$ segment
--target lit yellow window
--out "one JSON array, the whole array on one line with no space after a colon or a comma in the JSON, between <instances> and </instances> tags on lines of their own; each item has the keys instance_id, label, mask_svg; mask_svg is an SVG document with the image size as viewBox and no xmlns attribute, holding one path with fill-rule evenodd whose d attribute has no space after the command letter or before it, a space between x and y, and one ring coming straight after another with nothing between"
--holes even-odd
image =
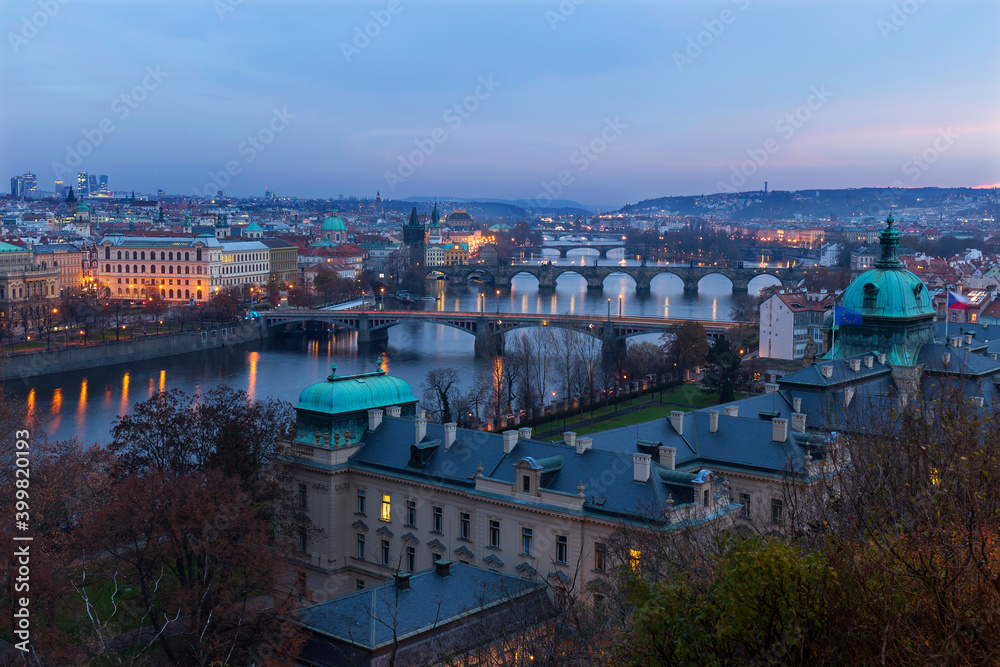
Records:
<instances>
[{"instance_id":1,"label":"lit yellow window","mask_svg":"<svg viewBox=\"0 0 1000 667\"><path fill-rule=\"evenodd\" d=\"M930 480L933 485L938 486L940 483L940 476L939 472L937 468L931 468Z\"/></svg>"},{"instance_id":2,"label":"lit yellow window","mask_svg":"<svg viewBox=\"0 0 1000 667\"><path fill-rule=\"evenodd\" d=\"M641 551L637 549L629 549L629 557L630 565L634 571L638 571L640 565Z\"/></svg>"},{"instance_id":3,"label":"lit yellow window","mask_svg":"<svg viewBox=\"0 0 1000 667\"><path fill-rule=\"evenodd\" d=\"M383 494L381 497L381 512L380 517L382 521L389 522L391 521L391 497L387 494Z\"/></svg>"}]
</instances>

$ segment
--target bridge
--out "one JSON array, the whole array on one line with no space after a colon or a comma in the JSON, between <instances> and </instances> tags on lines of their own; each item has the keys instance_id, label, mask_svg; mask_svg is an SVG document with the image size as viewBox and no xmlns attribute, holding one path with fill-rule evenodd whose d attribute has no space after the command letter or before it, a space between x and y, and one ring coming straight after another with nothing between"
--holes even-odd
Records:
<instances>
[{"instance_id":1,"label":"bridge","mask_svg":"<svg viewBox=\"0 0 1000 667\"><path fill-rule=\"evenodd\" d=\"M538 281L539 289L555 289L557 279L564 274L576 274L586 279L588 290L603 290L604 280L612 274L623 274L633 277L636 293L649 293L652 279L661 274L673 274L683 281L685 294L697 294L700 280L709 275L722 275L731 281L733 293L747 293L750 280L763 274L773 276L787 288L795 287L804 275L803 271L797 267L786 268L747 266L738 263L734 266L689 266L643 265L639 266L555 265L546 263L537 265L517 264L491 266L481 265L461 265L428 267L427 278L446 279L451 285L462 286L471 279L480 279L503 289L509 288L511 279L520 274L533 275Z\"/></svg>"},{"instance_id":2,"label":"bridge","mask_svg":"<svg viewBox=\"0 0 1000 667\"><path fill-rule=\"evenodd\" d=\"M504 353L504 334L510 331L530 327L548 327L568 329L601 339L606 354L624 352L626 338L638 335L672 332L682 323L690 320L624 316L519 314L509 313L492 314L477 312L322 310L288 308L262 312L261 316L268 327L313 323L321 323L357 332L359 347L371 346L384 347L388 340L388 332L391 327L410 321L434 323L462 330L475 336L475 351L477 356L493 356ZM728 331L741 323L701 321L710 338L724 337Z\"/></svg>"}]
</instances>

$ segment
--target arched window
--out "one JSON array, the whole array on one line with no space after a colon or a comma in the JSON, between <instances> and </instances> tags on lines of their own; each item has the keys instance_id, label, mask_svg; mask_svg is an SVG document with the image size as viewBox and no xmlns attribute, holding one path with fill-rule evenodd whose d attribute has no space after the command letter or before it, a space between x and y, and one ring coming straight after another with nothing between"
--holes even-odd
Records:
<instances>
[{"instance_id":1,"label":"arched window","mask_svg":"<svg viewBox=\"0 0 1000 667\"><path fill-rule=\"evenodd\" d=\"M184 254L184 261L189 261L189 254L190 253L186 252Z\"/></svg>"},{"instance_id":2,"label":"arched window","mask_svg":"<svg viewBox=\"0 0 1000 667\"><path fill-rule=\"evenodd\" d=\"M160 259L161 261L165 261L165 253L161 251L160 255Z\"/></svg>"},{"instance_id":3,"label":"arched window","mask_svg":"<svg viewBox=\"0 0 1000 667\"><path fill-rule=\"evenodd\" d=\"M168 272L169 274L173 274L174 272L174 268L172 265L168 267Z\"/></svg>"},{"instance_id":4,"label":"arched window","mask_svg":"<svg viewBox=\"0 0 1000 667\"><path fill-rule=\"evenodd\" d=\"M122 272L122 265L120 264L118 265L117 266L117 272L120 273Z\"/></svg>"},{"instance_id":5,"label":"arched window","mask_svg":"<svg viewBox=\"0 0 1000 667\"><path fill-rule=\"evenodd\" d=\"M169 298L173 299L174 297L174 291L175 290L171 289L169 291Z\"/></svg>"},{"instance_id":6,"label":"arched window","mask_svg":"<svg viewBox=\"0 0 1000 667\"><path fill-rule=\"evenodd\" d=\"M145 297L146 295L146 290L147 289L143 288L140 290L141 296Z\"/></svg>"},{"instance_id":7,"label":"arched window","mask_svg":"<svg viewBox=\"0 0 1000 667\"><path fill-rule=\"evenodd\" d=\"M868 283L864 287L864 294L863 307L867 309L876 307L876 301L878 292L878 288L874 284Z\"/></svg>"},{"instance_id":8,"label":"arched window","mask_svg":"<svg viewBox=\"0 0 1000 667\"><path fill-rule=\"evenodd\" d=\"M122 258L122 252L119 250L117 253L117 259L121 260Z\"/></svg>"},{"instance_id":9,"label":"arched window","mask_svg":"<svg viewBox=\"0 0 1000 667\"><path fill-rule=\"evenodd\" d=\"M173 258L173 253L172 251L168 253L168 259L171 261L173 261L174 257Z\"/></svg>"},{"instance_id":10,"label":"arched window","mask_svg":"<svg viewBox=\"0 0 1000 667\"><path fill-rule=\"evenodd\" d=\"M110 246L105 246L105 259L110 259L111 257L111 251Z\"/></svg>"},{"instance_id":11,"label":"arched window","mask_svg":"<svg viewBox=\"0 0 1000 667\"><path fill-rule=\"evenodd\" d=\"M151 265L150 268L150 273L155 274L156 272L155 267L156 269L155 265Z\"/></svg>"},{"instance_id":12,"label":"arched window","mask_svg":"<svg viewBox=\"0 0 1000 667\"><path fill-rule=\"evenodd\" d=\"M132 270L133 273L138 273L138 265L133 265Z\"/></svg>"},{"instance_id":13,"label":"arched window","mask_svg":"<svg viewBox=\"0 0 1000 667\"><path fill-rule=\"evenodd\" d=\"M185 298L190 298L190 290L185 290Z\"/></svg>"},{"instance_id":14,"label":"arched window","mask_svg":"<svg viewBox=\"0 0 1000 667\"><path fill-rule=\"evenodd\" d=\"M122 296L123 295L123 291L122 288L118 288L117 292L118 296Z\"/></svg>"},{"instance_id":15,"label":"arched window","mask_svg":"<svg viewBox=\"0 0 1000 667\"><path fill-rule=\"evenodd\" d=\"M144 273L146 272L146 265L141 265L141 272Z\"/></svg>"},{"instance_id":16,"label":"arched window","mask_svg":"<svg viewBox=\"0 0 1000 667\"><path fill-rule=\"evenodd\" d=\"M202 249L197 247L196 252L196 260L200 262L202 259Z\"/></svg>"},{"instance_id":17,"label":"arched window","mask_svg":"<svg viewBox=\"0 0 1000 667\"><path fill-rule=\"evenodd\" d=\"M197 274L200 275L202 274L202 268L203 267L199 266L197 268Z\"/></svg>"},{"instance_id":18,"label":"arched window","mask_svg":"<svg viewBox=\"0 0 1000 667\"><path fill-rule=\"evenodd\" d=\"M190 273L190 269L189 266L186 265L184 268L184 272L186 276L187 275Z\"/></svg>"},{"instance_id":19,"label":"arched window","mask_svg":"<svg viewBox=\"0 0 1000 667\"><path fill-rule=\"evenodd\" d=\"M202 298L202 292L199 288L199 290L197 290L197 299L201 300Z\"/></svg>"},{"instance_id":20,"label":"arched window","mask_svg":"<svg viewBox=\"0 0 1000 667\"><path fill-rule=\"evenodd\" d=\"M111 265L107 263L105 271L107 273L111 273Z\"/></svg>"},{"instance_id":21,"label":"arched window","mask_svg":"<svg viewBox=\"0 0 1000 667\"><path fill-rule=\"evenodd\" d=\"M130 266L126 264L125 267L125 273L129 273L130 271Z\"/></svg>"},{"instance_id":22,"label":"arched window","mask_svg":"<svg viewBox=\"0 0 1000 667\"><path fill-rule=\"evenodd\" d=\"M145 260L145 251L142 251L141 254L141 259L144 260Z\"/></svg>"}]
</instances>

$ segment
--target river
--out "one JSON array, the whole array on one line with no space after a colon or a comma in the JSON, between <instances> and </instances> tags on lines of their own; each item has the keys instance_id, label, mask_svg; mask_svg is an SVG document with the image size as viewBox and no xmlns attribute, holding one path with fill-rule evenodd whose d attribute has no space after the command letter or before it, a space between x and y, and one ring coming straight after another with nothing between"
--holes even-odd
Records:
<instances>
[{"instance_id":1,"label":"river","mask_svg":"<svg viewBox=\"0 0 1000 667\"><path fill-rule=\"evenodd\" d=\"M245 390L253 397L271 396L295 403L302 389L325 378L334 362L340 375L375 370L375 358L359 358L353 335L344 334L333 338L279 337L248 344L159 359L7 382L7 388L25 397L30 410L45 427L50 437L61 439L76 437L86 443L109 441L111 424L136 402L147 399L159 390L180 389L189 392L203 392L222 384ZM629 315L727 321L732 300L730 283L723 277L709 275L702 279L697 296L684 296L682 280L666 274L653 279L649 295L636 296L632 280L623 274L608 277L603 292L588 292L585 279L574 275L561 276L554 291L539 293L535 279L524 275L513 279L510 292L498 296L490 286L472 284L463 294L447 291L443 282L435 284L436 301L423 302L426 309L457 311L475 311L566 314L594 314L596 321L607 317L610 302L611 313ZM446 326L409 322L390 329L387 371L411 384L418 398L422 381L429 369L448 366L458 368L464 380L472 381L480 362L474 358L473 336ZM543 260L566 265L593 262L597 252L583 250L559 261L547 254ZM752 280L751 292L778 281L767 275ZM613 256L600 264L634 264ZM394 302L387 301L386 308L399 308Z\"/></svg>"}]
</instances>

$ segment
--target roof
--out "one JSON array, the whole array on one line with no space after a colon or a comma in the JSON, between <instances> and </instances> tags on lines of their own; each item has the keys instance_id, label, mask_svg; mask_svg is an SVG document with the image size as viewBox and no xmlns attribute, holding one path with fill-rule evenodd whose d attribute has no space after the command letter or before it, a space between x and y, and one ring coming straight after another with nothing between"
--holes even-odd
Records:
<instances>
[{"instance_id":1,"label":"roof","mask_svg":"<svg viewBox=\"0 0 1000 667\"><path fill-rule=\"evenodd\" d=\"M332 214L325 219L321 227L321 231L346 231L346 226L344 222L340 217L336 215L336 210Z\"/></svg>"},{"instance_id":2,"label":"roof","mask_svg":"<svg viewBox=\"0 0 1000 667\"><path fill-rule=\"evenodd\" d=\"M28 250L25 248L3 242L0 242L0 253L9 252L22 252Z\"/></svg>"},{"instance_id":3,"label":"roof","mask_svg":"<svg viewBox=\"0 0 1000 667\"><path fill-rule=\"evenodd\" d=\"M382 371L337 377L335 364L326 381L311 385L302 391L295 409L326 414L348 413L415 402L416 400L409 385L403 380L387 375Z\"/></svg>"},{"instance_id":4,"label":"roof","mask_svg":"<svg viewBox=\"0 0 1000 667\"><path fill-rule=\"evenodd\" d=\"M371 650L422 632L429 631L475 613L544 591L544 584L460 563L450 563L450 576L441 576L432 568L409 576L409 589L398 589L394 580L302 609L297 614L297 622L317 633Z\"/></svg>"}]
</instances>

